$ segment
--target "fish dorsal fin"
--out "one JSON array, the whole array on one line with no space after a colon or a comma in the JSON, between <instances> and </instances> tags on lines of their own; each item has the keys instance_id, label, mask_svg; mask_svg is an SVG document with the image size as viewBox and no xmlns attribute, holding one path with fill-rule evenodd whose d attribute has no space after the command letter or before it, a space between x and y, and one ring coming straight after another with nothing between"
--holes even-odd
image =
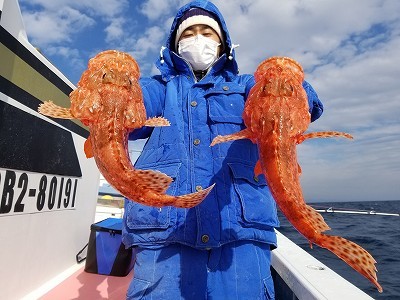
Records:
<instances>
[{"instance_id":1,"label":"fish dorsal fin","mask_svg":"<svg viewBox=\"0 0 400 300\"><path fill-rule=\"evenodd\" d=\"M154 192L162 194L165 193L168 188L173 180L172 178L162 172L150 170L135 170L135 176L136 176L142 181L141 184L143 186L154 191Z\"/></svg>"}]
</instances>

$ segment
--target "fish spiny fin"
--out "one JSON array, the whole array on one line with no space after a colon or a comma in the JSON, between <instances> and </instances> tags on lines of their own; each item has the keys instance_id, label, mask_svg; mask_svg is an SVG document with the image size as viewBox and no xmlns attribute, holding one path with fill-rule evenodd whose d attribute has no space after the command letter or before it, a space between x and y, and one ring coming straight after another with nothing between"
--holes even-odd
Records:
<instances>
[{"instance_id":1,"label":"fish spiny fin","mask_svg":"<svg viewBox=\"0 0 400 300\"><path fill-rule=\"evenodd\" d=\"M251 132L247 129L245 129L240 131L229 135L225 135L223 136L219 135L213 139L213 140L210 146L213 146L217 144L229 141L234 141L234 140L251 138Z\"/></svg>"},{"instance_id":2,"label":"fish spiny fin","mask_svg":"<svg viewBox=\"0 0 400 300\"><path fill-rule=\"evenodd\" d=\"M254 168L254 173L257 177L258 176L260 175L264 173L263 172L261 165L260 160L258 160Z\"/></svg>"},{"instance_id":3,"label":"fish spiny fin","mask_svg":"<svg viewBox=\"0 0 400 300\"><path fill-rule=\"evenodd\" d=\"M45 101L45 102L39 105L38 112L41 114L51 117L55 118L70 119L74 119L74 117L71 113L70 109L61 107L55 104L51 101Z\"/></svg>"},{"instance_id":4,"label":"fish spiny fin","mask_svg":"<svg viewBox=\"0 0 400 300\"><path fill-rule=\"evenodd\" d=\"M339 137L343 137L349 139L354 139L352 138L354 137L347 133L334 131L324 131L320 132L314 132L302 135L297 138L297 144L299 144L308 139L315 138L324 138Z\"/></svg>"},{"instance_id":5,"label":"fish spiny fin","mask_svg":"<svg viewBox=\"0 0 400 300\"><path fill-rule=\"evenodd\" d=\"M152 170L135 170L135 176L139 177L141 181L141 185L145 188L147 188L153 190L154 192L162 194L165 193L168 188L173 180L172 178L165 174L161 172Z\"/></svg>"},{"instance_id":6,"label":"fish spiny fin","mask_svg":"<svg viewBox=\"0 0 400 300\"><path fill-rule=\"evenodd\" d=\"M84 143L84 151L87 158L91 158L94 157L92 145L90 140L88 137Z\"/></svg>"},{"instance_id":7,"label":"fish spiny fin","mask_svg":"<svg viewBox=\"0 0 400 300\"><path fill-rule=\"evenodd\" d=\"M316 244L331 251L332 252L344 261L350 266L373 283L377 288L380 293L384 290L382 288L377 280L377 276L376 274L377 270L375 265L376 261L365 249L353 242L338 236L322 235L318 240Z\"/></svg>"},{"instance_id":8,"label":"fish spiny fin","mask_svg":"<svg viewBox=\"0 0 400 300\"><path fill-rule=\"evenodd\" d=\"M215 185L216 184L214 184L209 187L200 191L193 193L174 197L174 202L172 205L176 207L185 208L191 208L201 203L207 196L211 191Z\"/></svg>"},{"instance_id":9,"label":"fish spiny fin","mask_svg":"<svg viewBox=\"0 0 400 300\"><path fill-rule=\"evenodd\" d=\"M146 120L144 125L146 126L153 127L170 126L170 122L166 119L162 117L154 117Z\"/></svg>"}]
</instances>

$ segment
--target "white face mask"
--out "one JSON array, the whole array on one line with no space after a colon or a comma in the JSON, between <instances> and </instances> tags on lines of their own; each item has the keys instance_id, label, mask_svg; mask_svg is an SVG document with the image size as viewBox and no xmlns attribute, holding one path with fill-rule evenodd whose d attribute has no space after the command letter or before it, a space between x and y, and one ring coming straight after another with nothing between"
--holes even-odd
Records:
<instances>
[{"instance_id":1,"label":"white face mask","mask_svg":"<svg viewBox=\"0 0 400 300\"><path fill-rule=\"evenodd\" d=\"M218 49L219 43L211 39L199 34L199 35L181 40L178 44L178 54L190 63L194 71L200 71L208 69L214 62L218 57Z\"/></svg>"}]
</instances>

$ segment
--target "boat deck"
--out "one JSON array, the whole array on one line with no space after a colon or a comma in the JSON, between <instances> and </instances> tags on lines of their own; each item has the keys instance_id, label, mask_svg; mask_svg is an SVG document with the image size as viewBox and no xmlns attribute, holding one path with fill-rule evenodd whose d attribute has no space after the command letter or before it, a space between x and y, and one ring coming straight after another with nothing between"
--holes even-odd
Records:
<instances>
[{"instance_id":1,"label":"boat deck","mask_svg":"<svg viewBox=\"0 0 400 300\"><path fill-rule=\"evenodd\" d=\"M55 287L38 299L43 300L66 299L80 299L85 300L89 299L93 300L102 299L125 299L127 290L133 276L133 270L125 277L117 277L93 274L84 271L84 262L79 269Z\"/></svg>"},{"instance_id":2,"label":"boat deck","mask_svg":"<svg viewBox=\"0 0 400 300\"><path fill-rule=\"evenodd\" d=\"M328 300L343 299L372 300L372 298L333 271L300 248L284 236L277 232L280 246L272 252L272 264L275 287L276 299L284 300L288 299L313 300L319 300L324 299ZM29 295L22 299L27 300L35 299L46 300L61 299L66 300L89 299L93 300L102 299L125 299L127 290L133 276L133 270L125 277L117 277L100 275L88 273L84 271L84 262L73 266Z\"/></svg>"}]
</instances>

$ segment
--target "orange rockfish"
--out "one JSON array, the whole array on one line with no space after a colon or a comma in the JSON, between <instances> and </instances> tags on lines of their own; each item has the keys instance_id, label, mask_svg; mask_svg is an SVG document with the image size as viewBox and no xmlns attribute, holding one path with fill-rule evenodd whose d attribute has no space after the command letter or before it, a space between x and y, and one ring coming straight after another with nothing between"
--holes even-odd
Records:
<instances>
[{"instance_id":1,"label":"orange rockfish","mask_svg":"<svg viewBox=\"0 0 400 300\"><path fill-rule=\"evenodd\" d=\"M305 203L299 179L301 171L297 161L296 145L309 138L340 136L352 138L349 134L338 132L317 132L305 134L310 122L310 116L307 95L302 86L304 75L302 67L295 60L285 57L272 57L261 63L255 73L255 85L250 92L243 114L244 122L247 128L239 132L225 136L219 136L214 139L212 145L222 142L247 138L258 145L259 153L259 160L255 168L255 174L264 174L272 194L280 209L293 226L312 244L328 249L373 283L381 293L382 289L377 281L375 260L367 251L355 243L338 236L331 236L321 233L330 229L320 214Z\"/></svg>"},{"instance_id":2,"label":"orange rockfish","mask_svg":"<svg viewBox=\"0 0 400 300\"><path fill-rule=\"evenodd\" d=\"M69 109L60 107L49 101L40 105L39 112L50 117L69 119L78 119L89 128L90 133L84 148L87 158L94 157L97 165L106 180L124 196L134 201L145 205L158 207L167 206L172 206L188 208L199 204L208 194L213 186L196 193L178 196L172 196L164 194L172 181L172 178L160 172L149 170L137 170L133 168L128 152L128 135L132 130L146 126L169 126L169 121L161 117L146 119L146 113L142 97L142 92L138 80L140 75L140 71L137 63L129 54L114 50L108 50L98 54L88 62L88 68L82 75L78 84L78 88L70 94L71 105Z\"/></svg>"}]
</instances>

